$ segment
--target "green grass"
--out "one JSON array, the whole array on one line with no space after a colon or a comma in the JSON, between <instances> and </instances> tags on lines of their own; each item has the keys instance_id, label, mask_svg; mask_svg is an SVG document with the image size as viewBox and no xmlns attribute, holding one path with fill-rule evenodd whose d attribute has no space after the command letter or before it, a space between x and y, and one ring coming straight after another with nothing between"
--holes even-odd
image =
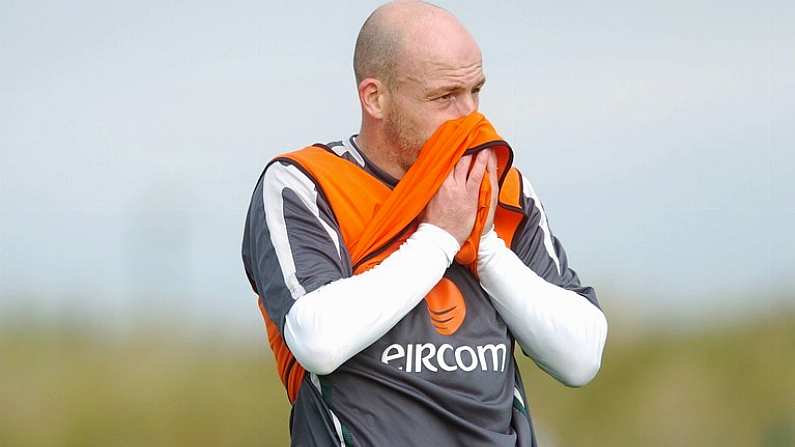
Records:
<instances>
[{"instance_id":1,"label":"green grass","mask_svg":"<svg viewBox=\"0 0 795 447\"><path fill-rule=\"evenodd\" d=\"M593 382L581 389L567 389L559 386L537 368L522 361L523 376L527 381L527 392L540 427L561 446L795 446L795 316L785 316L747 324L713 329L707 332L689 332L676 335L644 334L634 338L625 333L615 341L608 339L601 371Z\"/></svg>"},{"instance_id":2,"label":"green grass","mask_svg":"<svg viewBox=\"0 0 795 447\"><path fill-rule=\"evenodd\" d=\"M40 326L23 330L6 328L0 335L0 446L79 446L202 445L251 446L288 445L288 403L272 366L264 335L248 343L214 342L212 338L178 341L167 329L141 331L123 339L109 339L79 330L55 330ZM787 315L748 323L676 334L634 333L629 326L613 322L601 372L592 383L581 389L568 389L553 380L517 351L526 383L531 412L542 439L556 446L795 446L795 315Z\"/></svg>"}]
</instances>

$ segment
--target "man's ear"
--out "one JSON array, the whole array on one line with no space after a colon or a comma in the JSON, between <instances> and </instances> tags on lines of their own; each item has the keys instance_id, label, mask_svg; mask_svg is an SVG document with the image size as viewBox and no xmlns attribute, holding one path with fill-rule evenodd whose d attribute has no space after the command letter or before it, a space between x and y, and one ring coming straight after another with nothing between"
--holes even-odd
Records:
<instances>
[{"instance_id":1,"label":"man's ear","mask_svg":"<svg viewBox=\"0 0 795 447\"><path fill-rule=\"evenodd\" d=\"M388 92L384 83L374 78L366 78L360 83L358 88L359 98L364 111L373 118L378 119L383 119L384 115L384 110L386 105Z\"/></svg>"}]
</instances>

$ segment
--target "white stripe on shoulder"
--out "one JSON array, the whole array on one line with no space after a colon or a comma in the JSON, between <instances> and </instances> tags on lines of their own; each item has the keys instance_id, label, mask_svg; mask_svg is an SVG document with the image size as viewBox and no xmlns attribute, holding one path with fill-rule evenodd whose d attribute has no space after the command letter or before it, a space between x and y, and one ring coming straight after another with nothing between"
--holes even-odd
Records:
<instances>
[{"instance_id":1,"label":"white stripe on shoulder","mask_svg":"<svg viewBox=\"0 0 795 447\"><path fill-rule=\"evenodd\" d=\"M361 155L351 143L349 139L343 138L341 141L341 145L329 146L338 156L342 156L346 153L350 153L351 155L356 161L360 166L364 166L365 162Z\"/></svg>"},{"instance_id":2,"label":"white stripe on shoulder","mask_svg":"<svg viewBox=\"0 0 795 447\"><path fill-rule=\"evenodd\" d=\"M288 238L284 213L283 190L288 187L300 198L302 202L324 228L335 245L338 254L341 258L340 243L337 232L319 216L319 210L317 204L317 190L312 180L292 164L283 164L277 161L266 170L263 180L263 199L266 221L281 269L285 283L290 291L293 300L303 296L306 292L297 277L295 263Z\"/></svg>"},{"instance_id":3,"label":"white stripe on shoulder","mask_svg":"<svg viewBox=\"0 0 795 447\"><path fill-rule=\"evenodd\" d=\"M560 262L555 252L551 232L549 229L546 214L536 193L529 180L522 173L522 186L524 193L532 199L541 216L539 224L544 234L544 245L549 256L551 257L555 264L559 275L561 274Z\"/></svg>"},{"instance_id":4,"label":"white stripe on shoulder","mask_svg":"<svg viewBox=\"0 0 795 447\"><path fill-rule=\"evenodd\" d=\"M347 140L343 140L344 144L349 147L351 151L354 155L362 167L365 167L366 163L363 156L362 157L361 151L356 141L356 137L359 135L351 135Z\"/></svg>"}]
</instances>

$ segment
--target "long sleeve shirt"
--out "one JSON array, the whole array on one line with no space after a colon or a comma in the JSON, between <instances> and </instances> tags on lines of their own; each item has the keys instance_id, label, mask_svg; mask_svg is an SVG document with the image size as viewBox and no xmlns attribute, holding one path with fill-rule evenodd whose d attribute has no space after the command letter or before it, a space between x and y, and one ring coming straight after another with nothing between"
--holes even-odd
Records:
<instances>
[{"instance_id":1,"label":"long sleeve shirt","mask_svg":"<svg viewBox=\"0 0 795 447\"><path fill-rule=\"evenodd\" d=\"M493 230L483 236L478 257L479 280L453 260L459 244L447 231L425 222L397 249L374 268L354 276L350 258L333 211L311 178L295 165L279 161L268 166L253 192L244 233L243 258L248 279L295 358L307 371L290 418L293 442L300 445L456 445L531 446L536 445L525 392L514 354L514 343L541 368L568 386L580 386L591 380L599 368L608 325L592 288L582 285L559 240L552 234L544 208L526 177L522 177L522 208L525 216L508 248ZM464 297L466 312L462 325L452 334L441 334L432 325L432 312L423 299L440 279L451 281ZM328 149L353 162L391 188L398 182L369 161L351 138L328 144Z\"/></svg>"}]
</instances>

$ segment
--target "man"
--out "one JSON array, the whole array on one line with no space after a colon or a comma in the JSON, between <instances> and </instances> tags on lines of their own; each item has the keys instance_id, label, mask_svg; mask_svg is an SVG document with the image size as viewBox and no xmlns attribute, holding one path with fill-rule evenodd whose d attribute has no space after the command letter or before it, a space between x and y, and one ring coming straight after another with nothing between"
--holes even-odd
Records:
<instances>
[{"instance_id":1,"label":"man","mask_svg":"<svg viewBox=\"0 0 795 447\"><path fill-rule=\"evenodd\" d=\"M267 323L275 329L270 338L282 340L277 358L288 351L289 362L279 362L283 379L300 365L299 386L293 387L290 427L293 445L337 445L530 446L536 444L525 393L513 353L514 342L543 369L568 386L581 386L593 379L599 368L608 326L592 288L582 286L558 239L551 234L542 204L524 175L520 181L522 218L508 248L493 227L496 200L491 200L487 221L481 233L476 275L453 259L474 228L480 184L485 177L497 191L496 157L492 149L461 157L420 215L418 226L399 247L369 271L357 275L341 230L346 224L330 206L319 179L284 158L270 163L254 188L243 239L243 261ZM485 81L479 47L451 13L423 2L391 2L376 9L363 25L355 45L354 66L362 115L360 134L325 145L332 154L345 160L392 189L417 160L420 149L442 123L469 115L478 109L478 95ZM429 316L432 311L422 299L444 278L461 291L467 309L463 321L452 331L440 331Z\"/></svg>"}]
</instances>

